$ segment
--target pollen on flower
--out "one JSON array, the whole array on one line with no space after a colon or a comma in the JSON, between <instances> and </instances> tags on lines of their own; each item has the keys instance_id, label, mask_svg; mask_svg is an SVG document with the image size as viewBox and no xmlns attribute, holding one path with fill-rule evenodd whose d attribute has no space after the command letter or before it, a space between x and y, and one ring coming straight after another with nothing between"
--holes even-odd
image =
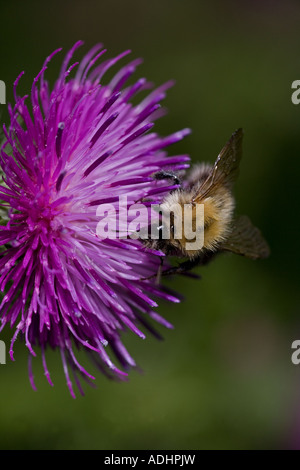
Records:
<instances>
[{"instance_id":1,"label":"pollen on flower","mask_svg":"<svg viewBox=\"0 0 300 470\"><path fill-rule=\"evenodd\" d=\"M154 90L135 107L130 101L137 93L150 87L146 79L139 79L132 85L125 85L141 61L137 59L122 67L107 84L104 79L105 72L127 55L129 50L114 58L99 62L105 52L101 45L94 46L80 62L71 63L74 52L83 43L77 42L65 57L57 80L51 89L44 76L50 61L61 49L54 51L46 60L41 70L34 79L30 94L18 96L17 89L22 72L14 84L15 104L9 105L10 125L4 127L5 138L0 153L3 183L0 187L0 205L8 210L6 225L0 227L0 288L4 295L0 306L1 330L8 325L15 330L11 341L10 356L13 361L13 345L20 335L29 351L29 379L35 389L31 359L40 349L45 375L49 383L53 385L46 363L46 348L59 349L69 391L75 397L70 372L81 394L83 392L79 377L90 383L95 379L78 361L73 349L81 347L89 353L95 365L107 376L122 379L126 378L128 369L136 364L121 341L121 333L129 329L141 338L145 338L144 328L156 334L149 320L153 319L168 328L173 326L153 311L159 297L176 303L177 298L162 287L155 286L153 276L157 271L162 254L146 248L139 240L128 239L122 240L101 239L96 232L97 223L96 206L102 203L112 203L117 208L117 199L125 194L129 205L141 200L154 197L159 202L172 186L152 178L153 173L162 169L183 170L188 167L186 155L168 156L164 148L182 139L190 130L184 130L163 138L152 131L153 121L163 114L160 104L171 82ZM108 349L112 352L119 363L118 368L110 359Z\"/></svg>"}]
</instances>

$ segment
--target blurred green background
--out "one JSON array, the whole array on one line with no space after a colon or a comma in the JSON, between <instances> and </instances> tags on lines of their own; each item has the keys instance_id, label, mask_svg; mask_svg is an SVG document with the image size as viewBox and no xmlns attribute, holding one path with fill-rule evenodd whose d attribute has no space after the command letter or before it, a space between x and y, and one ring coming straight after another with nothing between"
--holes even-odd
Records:
<instances>
[{"instance_id":1,"label":"blurred green background","mask_svg":"<svg viewBox=\"0 0 300 470\"><path fill-rule=\"evenodd\" d=\"M124 342L144 372L131 371L129 383L114 383L97 374L98 389L85 388L87 396L73 400L66 389L59 353L49 353L48 362L55 388L48 386L42 370L40 357L33 362L38 392L31 391L27 373L27 353L23 344L17 344L15 354L16 362L0 366L0 449L239 449L300 448L300 368L291 363L291 342L300 338L299 281L299 237L300 107L291 103L291 83L300 77L300 1L215 1L180 0L56 1L51 2L31 1L1 2L0 78L7 83L7 101L12 101L12 83L21 70L26 70L20 90L27 93L47 54L61 45L66 52L78 38L86 41L85 51L99 41L104 43L110 56L130 47L133 56L145 59L134 78L145 76L158 85L173 77L177 82L165 101L169 114L156 123L156 130L164 135L185 127L192 127L193 134L169 150L171 154L187 151L194 161L212 161L236 127L244 127L244 154L236 190L238 213L247 213L262 230L270 244L273 255L267 260L255 262L231 255L220 257L207 267L197 270L204 277L200 282L180 277L168 283L184 295L185 299L180 305L161 304L159 312L175 325L173 332L160 329L166 340L161 342L149 337L144 342L130 334L124 335ZM53 84L60 67L61 54L48 68L47 77ZM7 330L0 336L9 343L11 332ZM0 120L8 121L5 110Z\"/></svg>"}]
</instances>

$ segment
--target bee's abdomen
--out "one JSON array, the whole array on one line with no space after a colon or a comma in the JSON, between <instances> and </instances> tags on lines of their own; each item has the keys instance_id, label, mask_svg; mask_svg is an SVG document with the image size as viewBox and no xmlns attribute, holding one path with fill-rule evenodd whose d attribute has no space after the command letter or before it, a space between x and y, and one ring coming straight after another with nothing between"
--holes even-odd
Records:
<instances>
[{"instance_id":1,"label":"bee's abdomen","mask_svg":"<svg viewBox=\"0 0 300 470\"><path fill-rule=\"evenodd\" d=\"M225 240L227 236L233 216L234 205L234 199L230 191L224 188L219 188L215 195L207 198L200 202L204 204L204 248L210 250L214 250L218 247L219 243Z\"/></svg>"}]
</instances>

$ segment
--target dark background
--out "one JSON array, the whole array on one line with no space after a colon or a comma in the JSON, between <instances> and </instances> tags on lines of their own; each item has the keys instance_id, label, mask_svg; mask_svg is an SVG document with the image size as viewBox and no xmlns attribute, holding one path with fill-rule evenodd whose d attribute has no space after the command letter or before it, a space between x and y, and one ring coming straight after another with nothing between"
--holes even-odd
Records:
<instances>
[{"instance_id":1,"label":"dark background","mask_svg":"<svg viewBox=\"0 0 300 470\"><path fill-rule=\"evenodd\" d=\"M27 352L23 343L16 346L15 361L0 366L0 448L6 449L209 449L300 448L300 368L291 363L291 343L300 336L299 287L299 228L300 107L291 103L291 83L300 77L300 3L296 1L212 1L172 0L82 1L46 1L0 2L1 16L0 41L1 53L0 78L7 83L7 100L12 102L12 83L21 70L26 70L19 92L27 93L45 58L53 50L62 45L65 53L79 38L87 43L77 57L97 42L103 42L111 56L128 48L133 49L132 58L143 57L145 61L134 78L145 76L158 85L173 77L177 83L164 102L170 113L156 124L156 130L163 135L191 126L193 134L171 149L171 153L188 152L194 161L213 161L221 148L237 127L244 127L244 152L240 176L235 189L238 213L247 213L262 230L271 246L272 254L268 260L255 262L232 255L220 257L207 267L197 270L204 276L201 282L180 278L169 283L186 297L180 305L161 304L159 312L175 325L175 331L163 331L165 341L159 342L149 336L144 342L131 334L124 335L124 342L144 372L132 371L129 383L114 383L97 374L97 390L86 389L86 397L72 400L68 393L58 352L47 355L55 387L49 387L43 374L40 357L33 361L38 392L31 391L27 374ZM47 77L52 84L57 76L62 58L61 53L49 66ZM12 332L6 330L2 338L8 342ZM8 121L4 110L1 120Z\"/></svg>"}]
</instances>

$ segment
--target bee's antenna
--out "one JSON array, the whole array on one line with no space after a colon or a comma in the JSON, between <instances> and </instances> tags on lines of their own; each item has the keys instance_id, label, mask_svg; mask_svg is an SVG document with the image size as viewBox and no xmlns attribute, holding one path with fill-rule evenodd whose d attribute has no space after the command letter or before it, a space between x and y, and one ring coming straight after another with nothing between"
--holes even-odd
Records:
<instances>
[{"instance_id":1,"label":"bee's antenna","mask_svg":"<svg viewBox=\"0 0 300 470\"><path fill-rule=\"evenodd\" d=\"M127 229L121 230L115 229L117 230L110 230L110 232L117 233L138 233L136 234L140 233L134 230L131 230Z\"/></svg>"},{"instance_id":2,"label":"bee's antenna","mask_svg":"<svg viewBox=\"0 0 300 470\"><path fill-rule=\"evenodd\" d=\"M169 179L173 180L173 183L180 186L181 184L180 178L179 177L175 172L167 170L162 170L153 174L153 178L157 180Z\"/></svg>"}]
</instances>

